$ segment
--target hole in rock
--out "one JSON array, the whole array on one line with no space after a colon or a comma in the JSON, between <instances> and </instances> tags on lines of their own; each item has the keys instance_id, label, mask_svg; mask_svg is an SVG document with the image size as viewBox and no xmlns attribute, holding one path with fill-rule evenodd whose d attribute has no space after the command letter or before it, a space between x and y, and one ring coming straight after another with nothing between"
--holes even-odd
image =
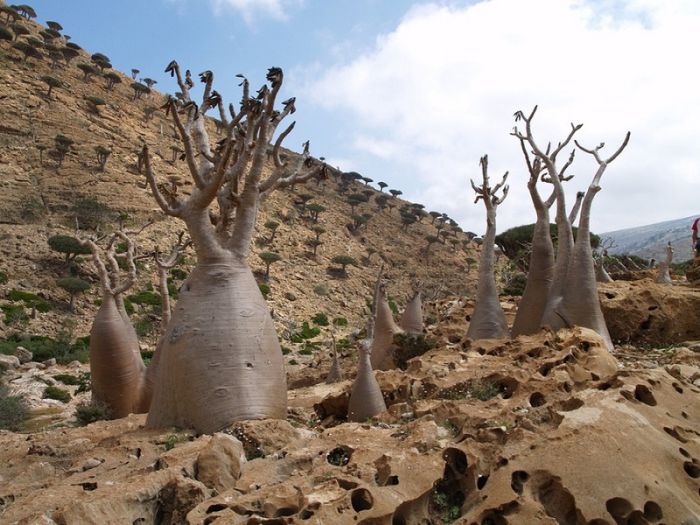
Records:
<instances>
[{"instance_id":1,"label":"hole in rock","mask_svg":"<svg viewBox=\"0 0 700 525\"><path fill-rule=\"evenodd\" d=\"M511 487L513 491L522 496L523 490L523 486L525 482L529 479L529 474L524 471L514 471L511 476Z\"/></svg>"},{"instance_id":2,"label":"hole in rock","mask_svg":"<svg viewBox=\"0 0 700 525\"><path fill-rule=\"evenodd\" d=\"M577 525L585 522L582 513L576 506L576 502L574 497L569 490L565 488L558 477L554 476L547 472L537 472L537 479L533 475L530 485L535 484L536 488L533 492L534 498L542 504L546 513L555 520L559 525Z\"/></svg>"},{"instance_id":3,"label":"hole in rock","mask_svg":"<svg viewBox=\"0 0 700 525\"><path fill-rule=\"evenodd\" d=\"M443 458L445 461L452 469L455 472L462 475L466 474L468 466L468 463L466 455L464 452L456 448L447 448L443 453Z\"/></svg>"},{"instance_id":4,"label":"hole in rock","mask_svg":"<svg viewBox=\"0 0 700 525\"><path fill-rule=\"evenodd\" d=\"M615 294L610 292L606 292L605 295L607 299L613 299L617 296Z\"/></svg>"},{"instance_id":5,"label":"hole in rock","mask_svg":"<svg viewBox=\"0 0 700 525\"><path fill-rule=\"evenodd\" d=\"M140 517L134 520L133 519L132 525L140 525L146 523L146 519L144 517Z\"/></svg>"},{"instance_id":6,"label":"hole in rock","mask_svg":"<svg viewBox=\"0 0 700 525\"><path fill-rule=\"evenodd\" d=\"M591 371L591 378L593 381L597 381L600 380L600 376L599 376Z\"/></svg>"},{"instance_id":7,"label":"hole in rock","mask_svg":"<svg viewBox=\"0 0 700 525\"><path fill-rule=\"evenodd\" d=\"M661 507L656 502L652 501L647 501L644 506L643 514L646 519L654 522L663 519L663 513Z\"/></svg>"},{"instance_id":8,"label":"hole in rock","mask_svg":"<svg viewBox=\"0 0 700 525\"><path fill-rule=\"evenodd\" d=\"M314 514L314 512L308 509L304 509L299 513L299 518L302 520L307 520L311 518Z\"/></svg>"},{"instance_id":9,"label":"hole in rock","mask_svg":"<svg viewBox=\"0 0 700 525\"><path fill-rule=\"evenodd\" d=\"M650 328L652 320L652 318L650 315L646 320L641 323L639 327L642 330L647 330Z\"/></svg>"},{"instance_id":10,"label":"hole in rock","mask_svg":"<svg viewBox=\"0 0 700 525\"><path fill-rule=\"evenodd\" d=\"M535 392L530 395L529 402L532 407L538 407L543 405L546 404L546 399L544 395L539 392Z\"/></svg>"},{"instance_id":11,"label":"hole in rock","mask_svg":"<svg viewBox=\"0 0 700 525\"><path fill-rule=\"evenodd\" d=\"M560 406L561 406L560 410L565 411L572 411L577 409L583 406L584 402L580 399L576 398L571 398L561 402Z\"/></svg>"},{"instance_id":12,"label":"hole in rock","mask_svg":"<svg viewBox=\"0 0 700 525\"><path fill-rule=\"evenodd\" d=\"M552 365L553 364L547 363L546 363L540 367L538 371L543 376L547 377L550 371L551 371Z\"/></svg>"},{"instance_id":13,"label":"hole in rock","mask_svg":"<svg viewBox=\"0 0 700 525\"><path fill-rule=\"evenodd\" d=\"M692 478L700 478L700 466L690 461L685 461L683 467L686 473Z\"/></svg>"},{"instance_id":14,"label":"hole in rock","mask_svg":"<svg viewBox=\"0 0 700 525\"><path fill-rule=\"evenodd\" d=\"M572 385L569 383L568 382L564 382L562 386L564 391L568 393L570 393L572 390Z\"/></svg>"},{"instance_id":15,"label":"hole in rock","mask_svg":"<svg viewBox=\"0 0 700 525\"><path fill-rule=\"evenodd\" d=\"M486 475L479 475L477 478L477 482L476 484L478 489L481 490L485 487L490 476Z\"/></svg>"},{"instance_id":16,"label":"hole in rock","mask_svg":"<svg viewBox=\"0 0 700 525\"><path fill-rule=\"evenodd\" d=\"M491 510L481 519L480 525L508 525L509 523L503 515Z\"/></svg>"},{"instance_id":17,"label":"hole in rock","mask_svg":"<svg viewBox=\"0 0 700 525\"><path fill-rule=\"evenodd\" d=\"M353 481L341 478L336 478L336 480L340 488L344 490L351 490L357 488L358 485L359 484Z\"/></svg>"},{"instance_id":18,"label":"hole in rock","mask_svg":"<svg viewBox=\"0 0 700 525\"><path fill-rule=\"evenodd\" d=\"M210 525L215 521L219 519L219 517L217 516L208 516L202 523L202 525Z\"/></svg>"},{"instance_id":19,"label":"hole in rock","mask_svg":"<svg viewBox=\"0 0 700 525\"><path fill-rule=\"evenodd\" d=\"M503 457L500 457L497 463L498 468L503 467L509 464L509 460L507 458Z\"/></svg>"},{"instance_id":20,"label":"hole in rock","mask_svg":"<svg viewBox=\"0 0 700 525\"><path fill-rule=\"evenodd\" d=\"M590 342L586 341L582 341L579 346L579 348L585 352L587 352L590 348L591 346Z\"/></svg>"},{"instance_id":21,"label":"hole in rock","mask_svg":"<svg viewBox=\"0 0 700 525\"><path fill-rule=\"evenodd\" d=\"M684 419L688 419L688 416L686 412L682 410L681 415Z\"/></svg>"},{"instance_id":22,"label":"hole in rock","mask_svg":"<svg viewBox=\"0 0 700 525\"><path fill-rule=\"evenodd\" d=\"M647 386L643 385L636 385L634 393L634 397L639 401L650 406L656 406L657 403L651 391Z\"/></svg>"},{"instance_id":23,"label":"hole in rock","mask_svg":"<svg viewBox=\"0 0 700 525\"><path fill-rule=\"evenodd\" d=\"M83 490L87 491L91 491L96 490L98 486L97 482L83 482L85 483L81 483Z\"/></svg>"},{"instance_id":24,"label":"hole in rock","mask_svg":"<svg viewBox=\"0 0 700 525\"><path fill-rule=\"evenodd\" d=\"M250 369L252 369L254 365L252 363L248 362L246 362L246 367Z\"/></svg>"},{"instance_id":25,"label":"hole in rock","mask_svg":"<svg viewBox=\"0 0 700 525\"><path fill-rule=\"evenodd\" d=\"M684 456L688 458L690 458L691 457L689 453L683 448L679 448L679 452Z\"/></svg>"},{"instance_id":26,"label":"hole in rock","mask_svg":"<svg viewBox=\"0 0 700 525\"><path fill-rule=\"evenodd\" d=\"M658 306L654 305L648 307L648 311L653 311L658 309Z\"/></svg>"},{"instance_id":27,"label":"hole in rock","mask_svg":"<svg viewBox=\"0 0 700 525\"><path fill-rule=\"evenodd\" d=\"M209 506L206 510L207 514L220 511L228 508L228 506L224 504L214 504Z\"/></svg>"},{"instance_id":28,"label":"hole in rock","mask_svg":"<svg viewBox=\"0 0 700 525\"><path fill-rule=\"evenodd\" d=\"M373 498L371 494L368 490L363 488L360 488L353 491L351 495L351 504L353 509L358 512L371 509L373 506Z\"/></svg>"},{"instance_id":29,"label":"hole in rock","mask_svg":"<svg viewBox=\"0 0 700 525\"><path fill-rule=\"evenodd\" d=\"M649 525L649 521L645 518L642 511L638 510L634 510L633 512L629 514L625 523L628 525Z\"/></svg>"},{"instance_id":30,"label":"hole in rock","mask_svg":"<svg viewBox=\"0 0 700 525\"><path fill-rule=\"evenodd\" d=\"M337 466L343 466L347 465L350 459L352 452L344 447L337 447L327 453L327 461L331 464Z\"/></svg>"},{"instance_id":31,"label":"hole in rock","mask_svg":"<svg viewBox=\"0 0 700 525\"><path fill-rule=\"evenodd\" d=\"M606 500L606 508L609 514L618 521L618 518L625 518L634 510L632 504L627 500L623 498L618 497Z\"/></svg>"},{"instance_id":32,"label":"hole in rock","mask_svg":"<svg viewBox=\"0 0 700 525\"><path fill-rule=\"evenodd\" d=\"M677 393L682 394L684 393L684 391L681 386L677 383L673 382L675 383L672 383L673 388L675 389Z\"/></svg>"},{"instance_id":33,"label":"hole in rock","mask_svg":"<svg viewBox=\"0 0 700 525\"><path fill-rule=\"evenodd\" d=\"M291 516L297 513L300 510L296 507L284 507L277 509L274 514L275 519L276 518L278 517Z\"/></svg>"}]
</instances>

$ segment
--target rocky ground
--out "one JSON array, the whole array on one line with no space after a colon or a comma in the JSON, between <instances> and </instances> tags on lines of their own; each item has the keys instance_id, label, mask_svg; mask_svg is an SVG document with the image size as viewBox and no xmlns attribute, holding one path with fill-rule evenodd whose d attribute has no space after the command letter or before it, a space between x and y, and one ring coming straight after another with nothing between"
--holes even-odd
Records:
<instances>
[{"instance_id":1,"label":"rocky ground","mask_svg":"<svg viewBox=\"0 0 700 525\"><path fill-rule=\"evenodd\" d=\"M597 335L583 328L507 340L471 342L463 336L473 305L457 298L427 305L435 321L426 330L434 349L408 362L407 369L376 373L389 411L362 424L346 422L348 398L355 367L352 350L341 360L345 381L329 385L322 382L330 366L327 357L317 353L309 362L289 369L289 407L287 421L254 421L237 424L212 436L196 436L179 429L145 430L143 415L76 428L67 425L69 408L52 424L59 428L26 434L0 433L0 500L2 523L190 523L194 524L315 523L413 524L424 523L506 524L531 523L574 524L700 524L700 338L652 349L621 344L611 356ZM33 384L44 384L59 368L27 365L4 376L32 396ZM628 288L614 283L600 289L602 294L617 290L617 300ZM659 291L693 298L695 290ZM654 289L643 281L639 289Z\"/></svg>"}]
</instances>

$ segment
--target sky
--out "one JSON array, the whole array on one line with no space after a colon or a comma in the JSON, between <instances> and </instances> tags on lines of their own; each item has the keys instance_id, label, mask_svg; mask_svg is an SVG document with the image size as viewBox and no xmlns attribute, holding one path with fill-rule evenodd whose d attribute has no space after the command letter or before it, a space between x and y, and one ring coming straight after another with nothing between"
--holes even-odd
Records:
<instances>
[{"instance_id":1,"label":"sky","mask_svg":"<svg viewBox=\"0 0 700 525\"><path fill-rule=\"evenodd\" d=\"M176 84L162 69L173 59L196 74L208 69L215 73L215 87L228 102L240 100L236 74L244 74L255 87L262 85L267 67L280 66L286 71L282 97L296 96L296 127L284 145L296 151L309 138L312 154L345 171L355 171L402 191L405 198L451 216L466 230L483 233L486 224L483 203L475 204L469 178L480 181L479 157L489 154L489 173L494 184L508 170L509 195L498 209L498 231L535 220L526 185L528 174L518 142L511 134L517 109L528 113L538 104L532 134L541 147L563 140L573 123L584 124L577 137L585 148L605 143L602 155L613 153L629 130L632 136L628 147L606 170L593 206L592 230L599 233L700 214L700 69L694 49L700 48L700 0L472 0L468 1L366 0L32 0L40 22L55 20L84 49L109 55L114 67L125 72L138 67L142 77L156 78L159 91L176 92ZM576 176L565 184L569 206L576 191L586 191L598 166L580 150L570 172Z\"/></svg>"}]
</instances>

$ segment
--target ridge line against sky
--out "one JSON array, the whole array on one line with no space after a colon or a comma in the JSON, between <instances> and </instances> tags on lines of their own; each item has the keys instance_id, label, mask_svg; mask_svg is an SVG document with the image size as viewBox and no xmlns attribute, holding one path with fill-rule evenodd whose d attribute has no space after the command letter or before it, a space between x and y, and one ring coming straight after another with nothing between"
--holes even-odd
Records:
<instances>
[{"instance_id":1,"label":"ridge line against sky","mask_svg":"<svg viewBox=\"0 0 700 525\"><path fill-rule=\"evenodd\" d=\"M493 179L509 169L511 193L498 210L498 230L535 221L526 186L526 171L517 142L510 135L515 110L530 111L536 103L540 108L534 123L535 136L542 145L565 137L571 122L584 123L579 139L589 147L603 141L612 152L631 129L630 145L605 173L592 215L592 231L610 231L692 215L699 211L700 179L696 141L700 135L699 68L693 65L691 50L700 47L700 2L689 0L506 0L437 2L362 0L169 0L108 2L82 0L32 1L41 21L58 20L86 50L106 53L122 72L138 66L144 75L159 80L158 90L172 93L176 86L161 71L173 57L195 73L211 68L216 74L215 86L229 102L239 100L234 74L245 73L254 85L262 83L267 66L282 66L287 76L283 96L297 96L297 127L285 144L295 150L309 137L313 153L348 171L353 170L403 191L405 197L452 216L466 229L481 232L485 226L483 206L475 205L467 179L479 177L478 158L488 152ZM570 203L575 192L586 188L595 170L594 163L579 152L567 190Z\"/></svg>"}]
</instances>

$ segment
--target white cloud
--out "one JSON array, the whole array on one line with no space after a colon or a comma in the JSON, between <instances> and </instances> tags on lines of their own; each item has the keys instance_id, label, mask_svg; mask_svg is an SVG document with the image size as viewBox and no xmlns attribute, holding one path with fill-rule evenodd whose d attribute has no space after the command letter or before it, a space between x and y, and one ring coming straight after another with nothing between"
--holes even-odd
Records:
<instances>
[{"instance_id":1,"label":"white cloud","mask_svg":"<svg viewBox=\"0 0 700 525\"><path fill-rule=\"evenodd\" d=\"M248 25L252 25L256 16L264 16L273 18L279 20L287 20L289 10L303 5L304 0L212 0L215 11L219 11L224 8L232 8L239 12Z\"/></svg>"},{"instance_id":2,"label":"white cloud","mask_svg":"<svg viewBox=\"0 0 700 525\"><path fill-rule=\"evenodd\" d=\"M374 49L348 62L337 64L312 77L305 89L314 102L347 122L347 141L352 147L336 156L365 158L363 173L377 180L383 179L429 208L447 212L467 228L479 232L484 229L483 206L474 205L467 179L479 177L478 159L488 152L493 180L510 170L511 193L499 210L499 230L535 220L526 187L525 168L517 142L510 134L515 109L530 111L536 103L540 108L534 122L535 136L543 144L564 138L572 121L585 123L578 140L589 147L604 141L610 151L617 147L628 129L633 132L629 147L607 170L594 205L593 229L600 232L684 216L697 212L700 193L700 166L697 143L700 136L699 71L692 50L700 47L700 3L693 0L617 0L611 3L592 0L489 0L466 6L428 4L411 9L393 32L378 37ZM588 186L595 166L579 151L572 171L577 177L568 184L570 195ZM390 162L394 175L372 172L373 158L384 167Z\"/></svg>"}]
</instances>

